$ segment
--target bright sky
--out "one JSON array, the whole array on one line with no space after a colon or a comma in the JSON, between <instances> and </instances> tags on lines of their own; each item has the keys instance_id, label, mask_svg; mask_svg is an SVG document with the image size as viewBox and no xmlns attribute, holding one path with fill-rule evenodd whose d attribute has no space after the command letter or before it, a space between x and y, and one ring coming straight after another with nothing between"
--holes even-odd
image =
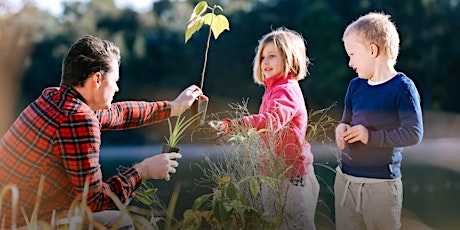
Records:
<instances>
[{"instance_id":1,"label":"bright sky","mask_svg":"<svg viewBox=\"0 0 460 230\"><path fill-rule=\"evenodd\" d=\"M50 11L51 14L55 15L59 15L63 10L61 2L87 2L90 0L32 0L32 2L36 3L38 8L43 9ZM152 3L155 0L114 0L115 4L120 8L129 7L137 11L146 11L151 9Z\"/></svg>"}]
</instances>

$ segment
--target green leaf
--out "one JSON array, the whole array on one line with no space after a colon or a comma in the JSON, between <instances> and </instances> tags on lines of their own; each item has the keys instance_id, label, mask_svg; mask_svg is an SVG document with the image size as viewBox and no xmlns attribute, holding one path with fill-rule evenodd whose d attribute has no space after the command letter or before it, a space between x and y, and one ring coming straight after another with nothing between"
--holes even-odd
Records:
<instances>
[{"instance_id":1,"label":"green leaf","mask_svg":"<svg viewBox=\"0 0 460 230\"><path fill-rule=\"evenodd\" d=\"M260 187L259 183L255 177L252 177L250 181L250 190L252 194L253 199L254 198L258 195L260 191Z\"/></svg>"},{"instance_id":2,"label":"green leaf","mask_svg":"<svg viewBox=\"0 0 460 230\"><path fill-rule=\"evenodd\" d=\"M184 216L184 220L183 225L184 229L199 229L199 228L201 225L201 216L197 213L189 209L185 211L183 215Z\"/></svg>"},{"instance_id":3,"label":"green leaf","mask_svg":"<svg viewBox=\"0 0 460 230\"><path fill-rule=\"evenodd\" d=\"M223 15L222 16L221 14L216 16L215 20L211 26L211 28L215 37L216 40L220 34L225 30L230 30L230 27L228 19Z\"/></svg>"},{"instance_id":4,"label":"green leaf","mask_svg":"<svg viewBox=\"0 0 460 230\"><path fill-rule=\"evenodd\" d=\"M151 205L153 202L150 198L143 194L141 193L137 193L136 191L135 196L136 198L144 204L149 205Z\"/></svg>"},{"instance_id":5,"label":"green leaf","mask_svg":"<svg viewBox=\"0 0 460 230\"><path fill-rule=\"evenodd\" d=\"M278 181L277 179L271 177L265 176L261 176L260 178L262 183L268 185L271 189L275 190L276 189L276 185Z\"/></svg>"},{"instance_id":6,"label":"green leaf","mask_svg":"<svg viewBox=\"0 0 460 230\"><path fill-rule=\"evenodd\" d=\"M181 116L181 115L177 116L174 128L170 120L170 118L167 119L168 123L169 131L169 137L167 138L165 137L166 141L171 147L175 147L179 141L180 139L181 141L182 136L185 131L194 121L198 119L201 112L187 119L186 118Z\"/></svg>"},{"instance_id":7,"label":"green leaf","mask_svg":"<svg viewBox=\"0 0 460 230\"><path fill-rule=\"evenodd\" d=\"M203 195L195 199L194 204L193 202L192 210L196 210L205 202L213 195L211 194L207 194Z\"/></svg>"},{"instance_id":8,"label":"green leaf","mask_svg":"<svg viewBox=\"0 0 460 230\"><path fill-rule=\"evenodd\" d=\"M196 17L188 24L185 35L185 44L190 39L192 35L200 29L201 29L204 20L203 17Z\"/></svg>"},{"instance_id":9,"label":"green leaf","mask_svg":"<svg viewBox=\"0 0 460 230\"><path fill-rule=\"evenodd\" d=\"M151 188L146 190L145 190L143 194L147 196L152 194L157 193L155 192L159 189L155 188Z\"/></svg>"},{"instance_id":10,"label":"green leaf","mask_svg":"<svg viewBox=\"0 0 460 230\"><path fill-rule=\"evenodd\" d=\"M206 1L202 1L198 3L195 7L193 11L191 16L190 21L194 19L195 17L199 16L205 12L208 6L207 2Z\"/></svg>"},{"instance_id":11,"label":"green leaf","mask_svg":"<svg viewBox=\"0 0 460 230\"><path fill-rule=\"evenodd\" d=\"M214 214L214 215L216 219L221 225L227 215L225 206L223 202L219 200L219 201L216 202L213 208Z\"/></svg>"},{"instance_id":12,"label":"green leaf","mask_svg":"<svg viewBox=\"0 0 460 230\"><path fill-rule=\"evenodd\" d=\"M204 15L203 18L204 24L206 24L210 26L211 26L216 15L213 13L208 13Z\"/></svg>"},{"instance_id":13,"label":"green leaf","mask_svg":"<svg viewBox=\"0 0 460 230\"><path fill-rule=\"evenodd\" d=\"M235 200L238 196L238 189L234 183L232 182L230 182L227 187L226 194L231 200Z\"/></svg>"},{"instance_id":14,"label":"green leaf","mask_svg":"<svg viewBox=\"0 0 460 230\"><path fill-rule=\"evenodd\" d=\"M211 29L215 39L217 39L221 33L225 30L230 30L229 26L229 22L227 18L223 15L222 14L216 15L213 13L208 13L203 16L204 24L205 24L209 25Z\"/></svg>"}]
</instances>

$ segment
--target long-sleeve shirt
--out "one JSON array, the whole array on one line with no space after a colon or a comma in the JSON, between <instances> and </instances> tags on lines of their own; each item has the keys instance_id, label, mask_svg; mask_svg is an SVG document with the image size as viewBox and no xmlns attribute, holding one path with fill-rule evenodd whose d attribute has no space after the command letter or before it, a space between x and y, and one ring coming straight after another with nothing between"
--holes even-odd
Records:
<instances>
[{"instance_id":1,"label":"long-sleeve shirt","mask_svg":"<svg viewBox=\"0 0 460 230\"><path fill-rule=\"evenodd\" d=\"M50 218L53 209L57 211L67 210L75 198L82 195L86 179L89 183L89 191L87 195L87 203L92 211L100 211L114 206L112 199L108 196L110 192L114 194L123 202L128 200L141 183L141 178L139 174L134 168L130 168L124 172L111 178L104 182L99 161L99 157L101 141L101 130L118 130L143 126L169 117L171 111L168 101L152 102L133 101L113 103L109 109L94 112L86 103L84 98L73 88L64 86L60 88L48 88L22 112L0 141L0 188L12 183L19 188L19 206L24 208L29 218L34 207L41 177L44 177L43 192L40 197L39 218ZM1 214L6 220L6 226L10 225L11 211L11 196L7 196L4 200ZM18 223L23 224L24 219L20 210L17 216Z\"/></svg>"},{"instance_id":2,"label":"long-sleeve shirt","mask_svg":"<svg viewBox=\"0 0 460 230\"><path fill-rule=\"evenodd\" d=\"M403 147L413 145L418 143L422 140L423 134L423 130L422 113L419 94L413 81L402 73L399 73L389 80L381 84L373 85L368 84L368 80L359 78L354 78L349 84L345 99L345 106L343 116L341 122L353 126L360 124L368 129L368 143L364 145L361 141L346 145L343 151L340 164L343 172L352 176L383 179L392 179L401 177L400 167L402 158L402 154Z\"/></svg>"},{"instance_id":3,"label":"long-sleeve shirt","mask_svg":"<svg viewBox=\"0 0 460 230\"><path fill-rule=\"evenodd\" d=\"M282 75L277 75L264 80L265 90L259 110L258 114L243 117L237 122L256 129L256 130L267 129L269 133L261 133L267 145L276 145L274 148L278 156L282 157L285 162L286 166L291 168L286 174L287 177L291 177L302 176L311 171L312 171L313 156L310 144L305 140L308 122L308 116L303 94L299 85L298 81L291 76L285 77ZM274 137L281 140L270 140Z\"/></svg>"}]
</instances>

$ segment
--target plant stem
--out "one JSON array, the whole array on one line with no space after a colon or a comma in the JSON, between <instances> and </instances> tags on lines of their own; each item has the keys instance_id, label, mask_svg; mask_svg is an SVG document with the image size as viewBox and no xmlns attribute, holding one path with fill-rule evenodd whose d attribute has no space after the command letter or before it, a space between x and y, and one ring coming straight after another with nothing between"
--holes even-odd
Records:
<instances>
[{"instance_id":1,"label":"plant stem","mask_svg":"<svg viewBox=\"0 0 460 230\"><path fill-rule=\"evenodd\" d=\"M211 27L213 20L214 16L213 16L211 20L210 26L209 27L209 31L208 35L206 48L205 52L205 56L203 68L201 78L200 89L202 90L203 88L205 73L208 55L209 45L210 47L211 31L212 33ZM214 15L214 8L212 8L212 14Z\"/></svg>"}]
</instances>

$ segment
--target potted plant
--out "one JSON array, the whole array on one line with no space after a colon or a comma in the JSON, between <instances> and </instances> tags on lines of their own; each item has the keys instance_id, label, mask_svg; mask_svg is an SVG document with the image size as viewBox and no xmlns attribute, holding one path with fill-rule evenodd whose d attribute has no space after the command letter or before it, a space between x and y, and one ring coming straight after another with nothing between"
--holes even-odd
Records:
<instances>
[{"instance_id":1,"label":"potted plant","mask_svg":"<svg viewBox=\"0 0 460 230\"><path fill-rule=\"evenodd\" d=\"M216 9L223 11L222 7L218 5L215 5L212 7L209 6L206 1L200 1L195 7L192 13L186 29L185 36L185 44L189 40L194 33L201 29L204 24L209 25L209 30L208 34L203 67L201 77L200 89L204 90L203 89L204 80L211 37L212 33L216 40L222 32L226 30L230 30L229 25L229 21L224 15L220 14L215 14ZM192 116L199 113L201 114L197 120L197 124L195 124L195 127L204 125L205 121L207 106L209 101L207 97L202 96L193 104L191 108L191 112ZM206 11L211 11L209 12L205 14Z\"/></svg>"},{"instance_id":2,"label":"potted plant","mask_svg":"<svg viewBox=\"0 0 460 230\"><path fill-rule=\"evenodd\" d=\"M171 122L171 118L168 119L169 135L168 137L165 137L166 143L164 143L162 149L162 153L177 152L181 151L180 150L176 145L181 139L182 138L185 131L191 124L196 121L201 114L201 112L194 115L187 119L185 116L178 115L174 124Z\"/></svg>"}]
</instances>

